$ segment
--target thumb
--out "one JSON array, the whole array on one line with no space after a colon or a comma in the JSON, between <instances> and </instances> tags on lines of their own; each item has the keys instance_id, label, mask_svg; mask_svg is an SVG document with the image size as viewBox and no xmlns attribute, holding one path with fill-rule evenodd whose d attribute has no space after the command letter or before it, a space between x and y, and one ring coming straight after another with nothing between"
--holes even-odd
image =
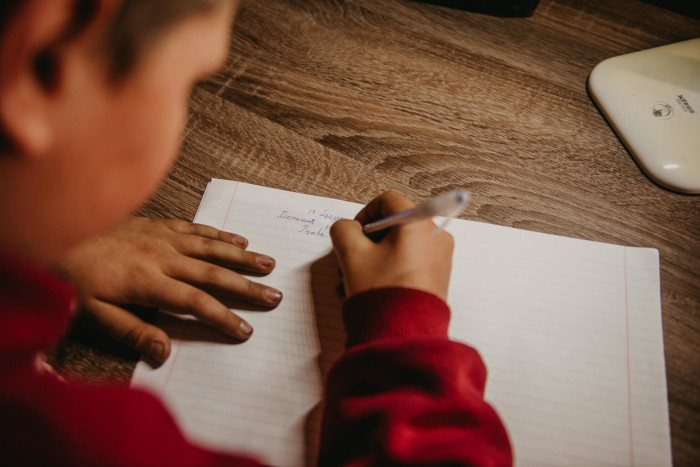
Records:
<instances>
[{"instance_id":1,"label":"thumb","mask_svg":"<svg viewBox=\"0 0 700 467\"><path fill-rule=\"evenodd\" d=\"M145 322L135 315L124 309L107 302L94 298L90 298L83 305L83 317L92 325L114 339L139 352L144 360L153 367L157 367L166 361L170 353L171 346L169 337L162 329Z\"/></svg>"}]
</instances>

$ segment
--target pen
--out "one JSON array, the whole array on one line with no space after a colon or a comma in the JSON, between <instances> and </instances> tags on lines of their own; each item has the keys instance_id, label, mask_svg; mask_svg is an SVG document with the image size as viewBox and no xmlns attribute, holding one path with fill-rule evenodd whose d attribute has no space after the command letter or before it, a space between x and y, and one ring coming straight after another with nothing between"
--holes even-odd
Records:
<instances>
[{"instance_id":1,"label":"pen","mask_svg":"<svg viewBox=\"0 0 700 467\"><path fill-rule=\"evenodd\" d=\"M440 195L412 208L365 225L362 230L366 234L377 232L398 225L405 224L437 216L448 216L448 219L438 228L441 228L453 217L460 213L467 205L471 197L470 192L463 190L455 190Z\"/></svg>"}]
</instances>

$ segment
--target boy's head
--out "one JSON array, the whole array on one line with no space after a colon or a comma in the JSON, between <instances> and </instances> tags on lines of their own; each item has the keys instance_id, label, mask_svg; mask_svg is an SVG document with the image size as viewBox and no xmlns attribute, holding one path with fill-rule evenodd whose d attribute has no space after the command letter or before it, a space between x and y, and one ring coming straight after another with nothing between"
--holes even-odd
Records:
<instances>
[{"instance_id":1,"label":"boy's head","mask_svg":"<svg viewBox=\"0 0 700 467\"><path fill-rule=\"evenodd\" d=\"M164 176L176 154L191 86L201 77L217 69L226 57L228 33L237 1L226 0L5 0L0 8L0 220L0 249L44 263L54 259L78 241L111 227L140 204Z\"/></svg>"}]
</instances>

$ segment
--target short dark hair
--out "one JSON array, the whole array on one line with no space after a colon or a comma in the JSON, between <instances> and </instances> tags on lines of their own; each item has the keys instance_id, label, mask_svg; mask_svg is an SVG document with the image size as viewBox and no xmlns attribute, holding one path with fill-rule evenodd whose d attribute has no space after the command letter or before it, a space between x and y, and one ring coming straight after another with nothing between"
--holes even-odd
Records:
<instances>
[{"instance_id":1,"label":"short dark hair","mask_svg":"<svg viewBox=\"0 0 700 467\"><path fill-rule=\"evenodd\" d=\"M116 78L122 77L130 70L144 46L177 22L189 16L214 9L221 0L123 0L122 5L105 35L104 40L104 50L109 60L112 76Z\"/></svg>"},{"instance_id":2,"label":"short dark hair","mask_svg":"<svg viewBox=\"0 0 700 467\"><path fill-rule=\"evenodd\" d=\"M119 8L104 34L99 52L104 54L110 78L116 83L128 75L142 52L150 43L171 26L187 17L212 10L222 1L232 0L123 0ZM73 22L66 33L68 38L75 33L90 20L95 11L95 0L75 0L74 7ZM0 40L8 25L24 0L0 0ZM37 58L35 65L40 80L50 81L52 65L51 56L44 55ZM0 154L4 154L12 146L0 127Z\"/></svg>"},{"instance_id":3,"label":"short dark hair","mask_svg":"<svg viewBox=\"0 0 700 467\"><path fill-rule=\"evenodd\" d=\"M120 78L127 74L138 58L140 53L148 43L164 32L168 27L189 16L211 10L223 0L123 0L103 38L103 49L113 78ZM87 22L95 11L95 0L75 0L73 23L73 31L67 31L67 35L74 32ZM24 0L1 0L0 5L0 37L23 1Z\"/></svg>"}]
</instances>

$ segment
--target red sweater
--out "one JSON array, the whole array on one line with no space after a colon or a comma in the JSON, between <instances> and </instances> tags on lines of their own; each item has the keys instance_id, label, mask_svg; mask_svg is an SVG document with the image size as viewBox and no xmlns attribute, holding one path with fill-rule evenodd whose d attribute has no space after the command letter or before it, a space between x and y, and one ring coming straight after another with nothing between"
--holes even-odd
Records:
<instances>
[{"instance_id":1,"label":"red sweater","mask_svg":"<svg viewBox=\"0 0 700 467\"><path fill-rule=\"evenodd\" d=\"M448 305L430 293L398 288L370 291L351 298L345 303L343 313L348 333L348 349L331 370L327 382L320 465L386 466L395 465L512 465L512 457L507 432L494 410L483 399L486 370L476 350L447 339ZM93 388L70 385L36 369L36 355L54 346L69 324L74 296L68 287L52 277L25 264L4 260L0 265L0 463L11 465L98 465L103 466L176 465L260 465L255 459L207 451L186 441L172 418L157 399L145 392L121 387Z\"/></svg>"}]
</instances>

